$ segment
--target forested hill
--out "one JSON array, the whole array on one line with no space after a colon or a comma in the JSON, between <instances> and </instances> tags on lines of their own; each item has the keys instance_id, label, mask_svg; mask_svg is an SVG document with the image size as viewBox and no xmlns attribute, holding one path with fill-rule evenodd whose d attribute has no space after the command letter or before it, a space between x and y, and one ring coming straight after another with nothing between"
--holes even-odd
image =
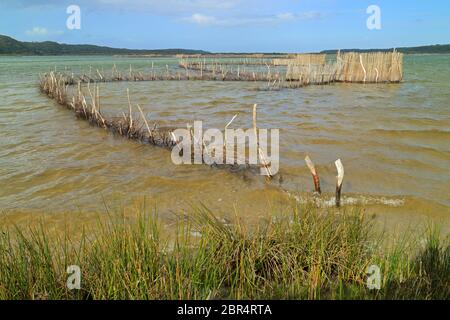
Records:
<instances>
[{"instance_id":1,"label":"forested hill","mask_svg":"<svg viewBox=\"0 0 450 320\"><path fill-rule=\"evenodd\" d=\"M209 52L200 50L184 49L167 49L139 50L90 45L82 44L78 45L68 44L62 44L50 41L40 42L22 42L4 35L0 35L0 55L166 55L185 54L189 55L196 54L212 54ZM445 45L436 45L413 47L404 47L396 48L397 51L410 54L439 54L450 53L450 44ZM392 51L393 47L388 49L344 49L340 52L348 52L350 51L357 52ZM337 52L337 50L325 50L320 53L327 53L332 54Z\"/></svg>"},{"instance_id":2,"label":"forested hill","mask_svg":"<svg viewBox=\"0 0 450 320\"><path fill-rule=\"evenodd\" d=\"M437 44L437 45L422 46L414 47L404 47L396 48L397 51L408 54L446 54L450 53L450 44L445 45L441 45ZM339 50L342 52L370 52L381 51L385 52L389 51L393 51L393 47L388 49L349 49ZM323 53L334 54L338 50L327 50L320 52Z\"/></svg>"},{"instance_id":3,"label":"forested hill","mask_svg":"<svg viewBox=\"0 0 450 320\"><path fill-rule=\"evenodd\" d=\"M200 50L180 49L166 49L144 50L121 49L92 45L80 45L62 44L55 42L48 41L42 42L22 42L7 36L0 35L0 55L81 55L137 55L152 54L163 55L186 54L208 54L209 52Z\"/></svg>"}]
</instances>

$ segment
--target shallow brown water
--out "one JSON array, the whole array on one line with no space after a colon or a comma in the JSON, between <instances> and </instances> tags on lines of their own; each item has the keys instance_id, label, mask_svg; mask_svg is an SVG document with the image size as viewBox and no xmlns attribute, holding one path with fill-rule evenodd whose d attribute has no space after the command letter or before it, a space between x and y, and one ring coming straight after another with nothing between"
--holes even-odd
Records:
<instances>
[{"instance_id":1,"label":"shallow brown water","mask_svg":"<svg viewBox=\"0 0 450 320\"><path fill-rule=\"evenodd\" d=\"M75 118L72 113L40 94L37 87L38 74L52 69L89 70L89 65L109 71L113 63L125 70L131 62L136 70L149 71L151 60L104 57L0 57L0 131L0 206L11 218L19 220L41 212L49 212L56 217L63 212L89 219L87 212L104 210L104 206L125 206L142 201L143 197L163 215L186 210L202 202L211 208L225 213L256 217L270 210L279 210L288 198L301 200L312 190L312 181L303 159L307 153L316 163L321 179L325 203L333 196L335 177L334 159L341 158L346 170L343 190L346 203L363 203L370 211L387 218L388 223L404 225L431 219L442 225L445 230L450 229L450 110L449 55L433 56L407 56L405 63L405 82L394 85L337 84L276 91L257 91L264 84L228 82L146 82L101 84L101 100L104 111L117 116L127 109L126 89L129 88L133 103L139 103L147 114L150 121L182 127L196 120L202 120L205 127L222 128L238 112L233 128L251 128L251 108L254 103L258 104L258 127L280 129L280 179L267 183L263 177L249 174L236 174L202 165L174 165L167 150L116 137ZM166 63L176 69L176 60L154 60L156 67L165 68Z\"/></svg>"}]
</instances>

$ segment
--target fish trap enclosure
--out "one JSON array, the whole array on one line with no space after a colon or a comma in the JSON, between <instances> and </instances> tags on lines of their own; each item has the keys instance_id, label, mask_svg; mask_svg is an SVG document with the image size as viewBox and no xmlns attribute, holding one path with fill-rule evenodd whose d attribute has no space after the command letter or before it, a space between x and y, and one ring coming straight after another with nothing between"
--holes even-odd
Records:
<instances>
[{"instance_id":1,"label":"fish trap enclosure","mask_svg":"<svg viewBox=\"0 0 450 320\"><path fill-rule=\"evenodd\" d=\"M337 69L337 65L332 63L321 65L316 64L310 65L304 65L290 64L287 66L286 79L288 81L294 81L299 82L303 85L318 84L327 84L335 81Z\"/></svg>"},{"instance_id":2,"label":"fish trap enclosure","mask_svg":"<svg viewBox=\"0 0 450 320\"><path fill-rule=\"evenodd\" d=\"M95 82L91 79L87 80L82 77L78 77L78 82L74 82L75 76L62 73L49 72L40 77L40 91L60 105L72 110L78 118L88 121L91 125L102 128L111 132L129 139L175 151L179 156L189 160L193 163L197 163L197 157L201 157L199 163L204 163L216 168L226 169L232 172L240 172L247 171L254 174L264 169L270 179L273 176L269 169L267 161L261 152L259 144L255 153L259 161L249 162L245 155L250 154L248 146L244 145L244 152L239 153L240 146L230 148L226 141L221 148L223 157L228 161L216 162L214 157L217 153L218 147L213 148L206 146L204 142L198 141L193 130L189 129L188 142L178 139L175 133L178 128L173 126L160 127L157 123L150 125L140 105L136 104L134 109L127 89L128 109L126 113L122 111L122 116L107 116L102 111L100 100L99 82L128 81L111 78L106 79L102 76ZM253 108L253 129L255 140L258 135L258 130L256 126L256 103ZM203 150L200 155L194 153L196 149L206 150L206 154ZM134 114L133 110L139 110L138 115ZM81 83L86 83L86 87L82 87ZM73 91L68 89L75 85ZM225 127L229 126L236 116ZM228 158L232 159L231 163Z\"/></svg>"},{"instance_id":3,"label":"fish trap enclosure","mask_svg":"<svg viewBox=\"0 0 450 320\"><path fill-rule=\"evenodd\" d=\"M395 51L391 52L357 53L353 52L343 53L338 52L336 59L336 77L335 81L340 82L381 83L394 83L401 82L403 78L403 54Z\"/></svg>"},{"instance_id":4,"label":"fish trap enclosure","mask_svg":"<svg viewBox=\"0 0 450 320\"><path fill-rule=\"evenodd\" d=\"M277 59L273 59L273 65L278 66L299 65L299 66L312 65L324 65L326 62L326 55L324 54L294 54L296 55L292 55L287 58Z\"/></svg>"},{"instance_id":5,"label":"fish trap enclosure","mask_svg":"<svg viewBox=\"0 0 450 320\"><path fill-rule=\"evenodd\" d=\"M352 52L341 54L340 52L337 54L336 61L325 64L314 64L300 65L293 62L289 63L287 67L286 78L287 81L295 81L303 86L311 84L327 84L335 82L358 83L397 83L402 81L403 77L403 54L395 51L391 52L357 53Z\"/></svg>"}]
</instances>

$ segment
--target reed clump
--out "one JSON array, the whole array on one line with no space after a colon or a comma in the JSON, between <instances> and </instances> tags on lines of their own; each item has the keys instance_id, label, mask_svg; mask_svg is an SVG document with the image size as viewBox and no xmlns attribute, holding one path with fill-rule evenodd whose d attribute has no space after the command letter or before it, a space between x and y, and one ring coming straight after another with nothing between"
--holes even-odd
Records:
<instances>
[{"instance_id":1,"label":"reed clump","mask_svg":"<svg viewBox=\"0 0 450 320\"><path fill-rule=\"evenodd\" d=\"M111 213L109 221L100 222L93 233L74 241L67 235L63 238L49 238L43 226L26 231L4 229L0 234L0 299L395 299L450 299L448 283L450 274L449 263L449 242L430 232L424 246L414 251L403 244L398 244L388 249L381 249L371 222L358 207L337 213L336 208L325 211L307 206L302 208L294 207L288 216L274 216L250 228L238 219L227 223L203 207L191 210L189 216L180 216L174 235L166 235L161 220L141 207L134 222ZM369 290L366 285L367 267L374 264L381 268L381 290ZM66 269L69 265L78 265L81 271L81 289L70 291L66 285L67 278Z\"/></svg>"}]
</instances>

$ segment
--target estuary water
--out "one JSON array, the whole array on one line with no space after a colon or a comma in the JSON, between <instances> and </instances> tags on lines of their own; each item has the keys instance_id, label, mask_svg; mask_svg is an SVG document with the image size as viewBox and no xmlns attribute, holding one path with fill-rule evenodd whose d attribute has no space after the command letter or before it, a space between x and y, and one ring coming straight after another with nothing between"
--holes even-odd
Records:
<instances>
[{"instance_id":1,"label":"estuary water","mask_svg":"<svg viewBox=\"0 0 450 320\"><path fill-rule=\"evenodd\" d=\"M100 87L102 110L119 116L128 110L126 91L129 87L132 103L141 105L151 123L181 127L196 120L202 120L204 127L222 128L237 114L233 128L252 128L252 105L258 103L258 127L280 129L280 168L278 177L270 182L258 175L238 174L201 165L174 165L167 150L127 140L90 125L39 92L38 86L39 74L54 70L73 72L92 72L96 69L109 73L114 64L124 72L132 65L134 71L149 72L153 63L155 69L177 69L177 60L165 58L96 57L82 56L52 57L0 57L0 212L19 222L39 213L51 214L56 220L61 214L86 217L92 212L100 212L106 208L139 205L144 200L163 216L186 211L201 203L220 213L256 218L270 211L279 211L290 198L302 202L313 190L312 179L304 161L307 154L314 160L321 178L324 205L333 200L336 170L333 162L340 157L345 167L343 191L345 204L364 204L368 211L382 217L391 225L403 225L430 220L437 221L446 231L450 229L450 55L407 55L404 61L404 82L399 84L337 84L271 91L259 90L265 83L241 82L175 81L102 83Z\"/></svg>"}]
</instances>

